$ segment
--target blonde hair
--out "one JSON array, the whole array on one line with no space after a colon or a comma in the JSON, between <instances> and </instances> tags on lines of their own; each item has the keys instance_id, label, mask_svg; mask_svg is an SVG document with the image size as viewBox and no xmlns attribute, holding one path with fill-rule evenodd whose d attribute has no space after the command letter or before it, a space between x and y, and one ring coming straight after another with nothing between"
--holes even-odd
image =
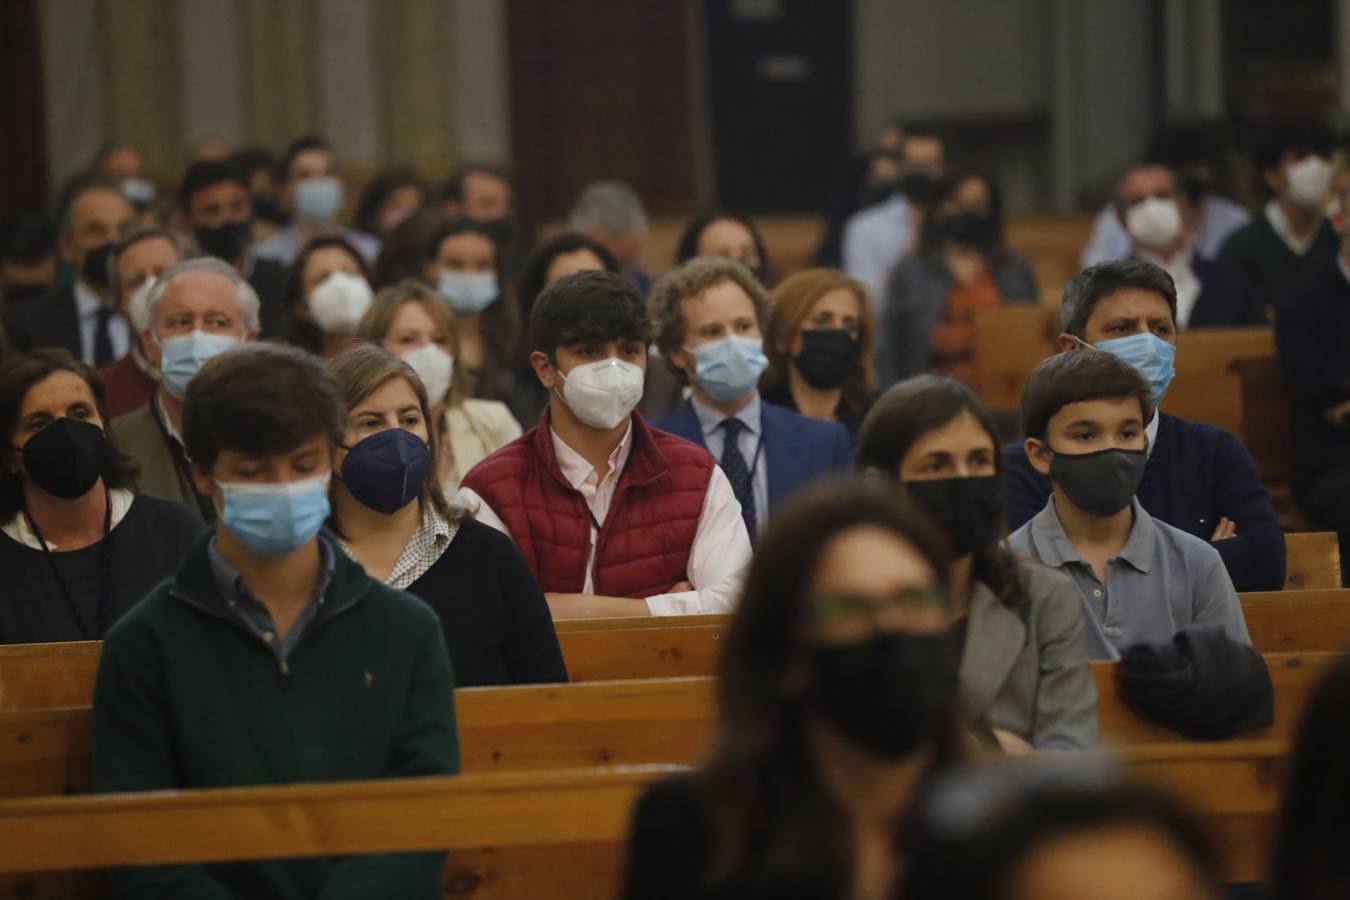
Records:
<instances>
[{"instance_id":1,"label":"blonde hair","mask_svg":"<svg viewBox=\"0 0 1350 900\"><path fill-rule=\"evenodd\" d=\"M816 268L796 273L785 280L770 294L770 305L763 349L769 360L769 367L761 381L761 388L772 389L787 382L790 359L788 348L816 302L827 293L839 289L849 290L857 300L859 308L859 332L861 363L857 372L843 386L845 394L861 398L870 394L875 388L876 376L873 361L876 340L877 322L864 285L836 269Z\"/></svg>"},{"instance_id":2,"label":"blonde hair","mask_svg":"<svg viewBox=\"0 0 1350 900\"><path fill-rule=\"evenodd\" d=\"M458 523L466 514L466 510L451 505L444 496L434 462L439 459L439 429L431 417L430 403L424 386L414 370L401 359L373 342L361 342L349 346L328 361L327 367L340 386L347 413L392 379L402 378L412 389L418 400L427 429L432 465L418 498L423 510L429 505L450 523ZM330 519L336 531L341 534L335 508Z\"/></svg>"},{"instance_id":3,"label":"blonde hair","mask_svg":"<svg viewBox=\"0 0 1350 900\"><path fill-rule=\"evenodd\" d=\"M738 285L749 297L754 307L757 322L762 328L765 324L770 297L748 268L739 262L721 257L696 257L676 267L659 280L651 290L648 306L655 330L655 345L667 357L671 351L680 349L685 344L687 327L682 304L684 300L697 298L706 290L728 282Z\"/></svg>"},{"instance_id":4,"label":"blonde hair","mask_svg":"<svg viewBox=\"0 0 1350 900\"><path fill-rule=\"evenodd\" d=\"M399 310L407 303L418 303L443 334L453 359L451 386L447 397L433 399L433 406L443 401L448 408L460 405L465 398L472 396L469 374L460 361L457 327L453 318L435 291L422 282L414 279L406 279L396 284L382 289L375 295L370 307L359 323L355 335L358 340L371 342L382 347Z\"/></svg>"}]
</instances>

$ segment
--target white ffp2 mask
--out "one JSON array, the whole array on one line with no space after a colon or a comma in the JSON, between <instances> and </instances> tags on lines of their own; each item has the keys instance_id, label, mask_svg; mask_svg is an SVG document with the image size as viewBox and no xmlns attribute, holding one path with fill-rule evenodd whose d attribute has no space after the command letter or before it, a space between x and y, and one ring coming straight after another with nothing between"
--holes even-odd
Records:
<instances>
[{"instance_id":1,"label":"white ffp2 mask","mask_svg":"<svg viewBox=\"0 0 1350 900\"><path fill-rule=\"evenodd\" d=\"M558 372L564 383L560 395L564 402L583 423L594 428L613 429L627 418L642 399L645 373L642 367L612 357L603 360L576 366L564 376Z\"/></svg>"}]
</instances>

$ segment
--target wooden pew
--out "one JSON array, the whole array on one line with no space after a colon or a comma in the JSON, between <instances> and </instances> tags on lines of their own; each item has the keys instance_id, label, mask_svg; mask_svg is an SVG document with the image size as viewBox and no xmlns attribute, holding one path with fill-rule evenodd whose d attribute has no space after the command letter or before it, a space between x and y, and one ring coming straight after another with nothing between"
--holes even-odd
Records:
<instances>
[{"instance_id":1,"label":"wooden pew","mask_svg":"<svg viewBox=\"0 0 1350 900\"><path fill-rule=\"evenodd\" d=\"M722 639L729 625L730 615L692 615L676 617L561 620L555 623L570 679L575 682L624 678L655 678L713 674Z\"/></svg>"},{"instance_id":2,"label":"wooden pew","mask_svg":"<svg viewBox=\"0 0 1350 900\"><path fill-rule=\"evenodd\" d=\"M1334 589L1240 594L1245 619L1254 646L1266 653L1288 653L1337 650L1350 647L1350 590Z\"/></svg>"},{"instance_id":3,"label":"wooden pew","mask_svg":"<svg viewBox=\"0 0 1350 900\"><path fill-rule=\"evenodd\" d=\"M703 753L713 728L715 682L711 677L548 686L465 689L456 698L465 773L580 768L604 764L692 763ZM90 714L86 707L0 713L0 797L79 793L89 790ZM1275 691L1275 725L1249 738L1286 740L1292 734L1309 691L1340 654L1268 654ZM1104 745L1131 748L1181 742L1181 735L1136 717L1119 698L1111 664L1095 662L1093 669L1099 696L1099 715Z\"/></svg>"},{"instance_id":4,"label":"wooden pew","mask_svg":"<svg viewBox=\"0 0 1350 900\"><path fill-rule=\"evenodd\" d=\"M627 768L347 783L0 801L0 895L92 897L92 878L49 873L86 872L107 867L417 850L450 850L445 871L447 894L492 898L546 898L615 896L631 805L645 784L679 770L671 767ZM1176 790L1219 838L1229 881L1259 880L1268 851L1285 747L1276 741L1246 741L1215 745L1160 746L1114 756L1139 778Z\"/></svg>"},{"instance_id":5,"label":"wooden pew","mask_svg":"<svg viewBox=\"0 0 1350 900\"><path fill-rule=\"evenodd\" d=\"M1335 532L1296 532L1286 534L1287 573L1285 590L1329 590L1340 589L1342 585L1342 571L1338 540Z\"/></svg>"}]
</instances>

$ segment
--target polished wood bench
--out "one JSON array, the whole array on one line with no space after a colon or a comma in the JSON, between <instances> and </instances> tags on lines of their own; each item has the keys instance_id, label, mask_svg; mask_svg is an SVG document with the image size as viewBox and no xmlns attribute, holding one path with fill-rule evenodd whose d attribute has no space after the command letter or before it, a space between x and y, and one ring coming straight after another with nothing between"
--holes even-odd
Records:
<instances>
[{"instance_id":1,"label":"polished wood bench","mask_svg":"<svg viewBox=\"0 0 1350 900\"><path fill-rule=\"evenodd\" d=\"M1285 590L1313 590L1340 589L1342 585L1342 566L1336 532L1295 532L1286 534L1286 560L1287 570Z\"/></svg>"},{"instance_id":2,"label":"polished wood bench","mask_svg":"<svg viewBox=\"0 0 1350 900\"><path fill-rule=\"evenodd\" d=\"M94 870L125 865L160 865L322 855L449 850L444 876L447 896L543 899L616 895L632 803L645 785L680 769L660 766L462 776L458 777L72 797L0 800L0 896L94 897ZM1229 881L1260 880L1268 856L1286 745L1278 741L1242 741L1223 744L1160 745L1107 755L1140 779L1175 790L1218 839ZM1072 754L1099 759L1104 754Z\"/></svg>"},{"instance_id":3,"label":"polished wood bench","mask_svg":"<svg viewBox=\"0 0 1350 900\"><path fill-rule=\"evenodd\" d=\"M695 762L705 750L714 725L716 681L710 677L561 685L463 689L455 694L464 773L476 773L658 763L685 764ZM0 796L37 796L86 792L90 786L90 710L84 706L0 713ZM1336 653L1267 655L1275 691L1275 721L1272 727L1245 737L1252 739L1288 739L1312 687L1339 657ZM1112 663L1093 663L1093 672L1099 695L1099 718L1104 745L1132 748L1183 741L1181 735L1138 717L1119 699Z\"/></svg>"}]
</instances>

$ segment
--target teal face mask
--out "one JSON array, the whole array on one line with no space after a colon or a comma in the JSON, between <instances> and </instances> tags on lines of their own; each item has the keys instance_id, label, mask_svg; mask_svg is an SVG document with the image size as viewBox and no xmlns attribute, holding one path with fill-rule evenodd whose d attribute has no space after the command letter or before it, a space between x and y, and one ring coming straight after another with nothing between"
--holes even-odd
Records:
<instances>
[{"instance_id":1,"label":"teal face mask","mask_svg":"<svg viewBox=\"0 0 1350 900\"><path fill-rule=\"evenodd\" d=\"M692 353L696 361L696 382L714 400L724 403L732 402L745 396L757 387L760 377L768 366L768 361L762 350L762 339L733 335L684 352Z\"/></svg>"},{"instance_id":2,"label":"teal face mask","mask_svg":"<svg viewBox=\"0 0 1350 900\"><path fill-rule=\"evenodd\" d=\"M248 548L264 556L275 557L286 555L300 548L320 531L330 512L328 490L331 472L319 476L289 483L217 483L223 493L222 523Z\"/></svg>"},{"instance_id":3,"label":"teal face mask","mask_svg":"<svg viewBox=\"0 0 1350 900\"><path fill-rule=\"evenodd\" d=\"M1175 375L1175 362L1176 347L1151 333L1145 332L1105 341L1093 345L1078 341L1086 347L1111 353L1140 372L1152 387L1155 405L1160 405Z\"/></svg>"}]
</instances>

